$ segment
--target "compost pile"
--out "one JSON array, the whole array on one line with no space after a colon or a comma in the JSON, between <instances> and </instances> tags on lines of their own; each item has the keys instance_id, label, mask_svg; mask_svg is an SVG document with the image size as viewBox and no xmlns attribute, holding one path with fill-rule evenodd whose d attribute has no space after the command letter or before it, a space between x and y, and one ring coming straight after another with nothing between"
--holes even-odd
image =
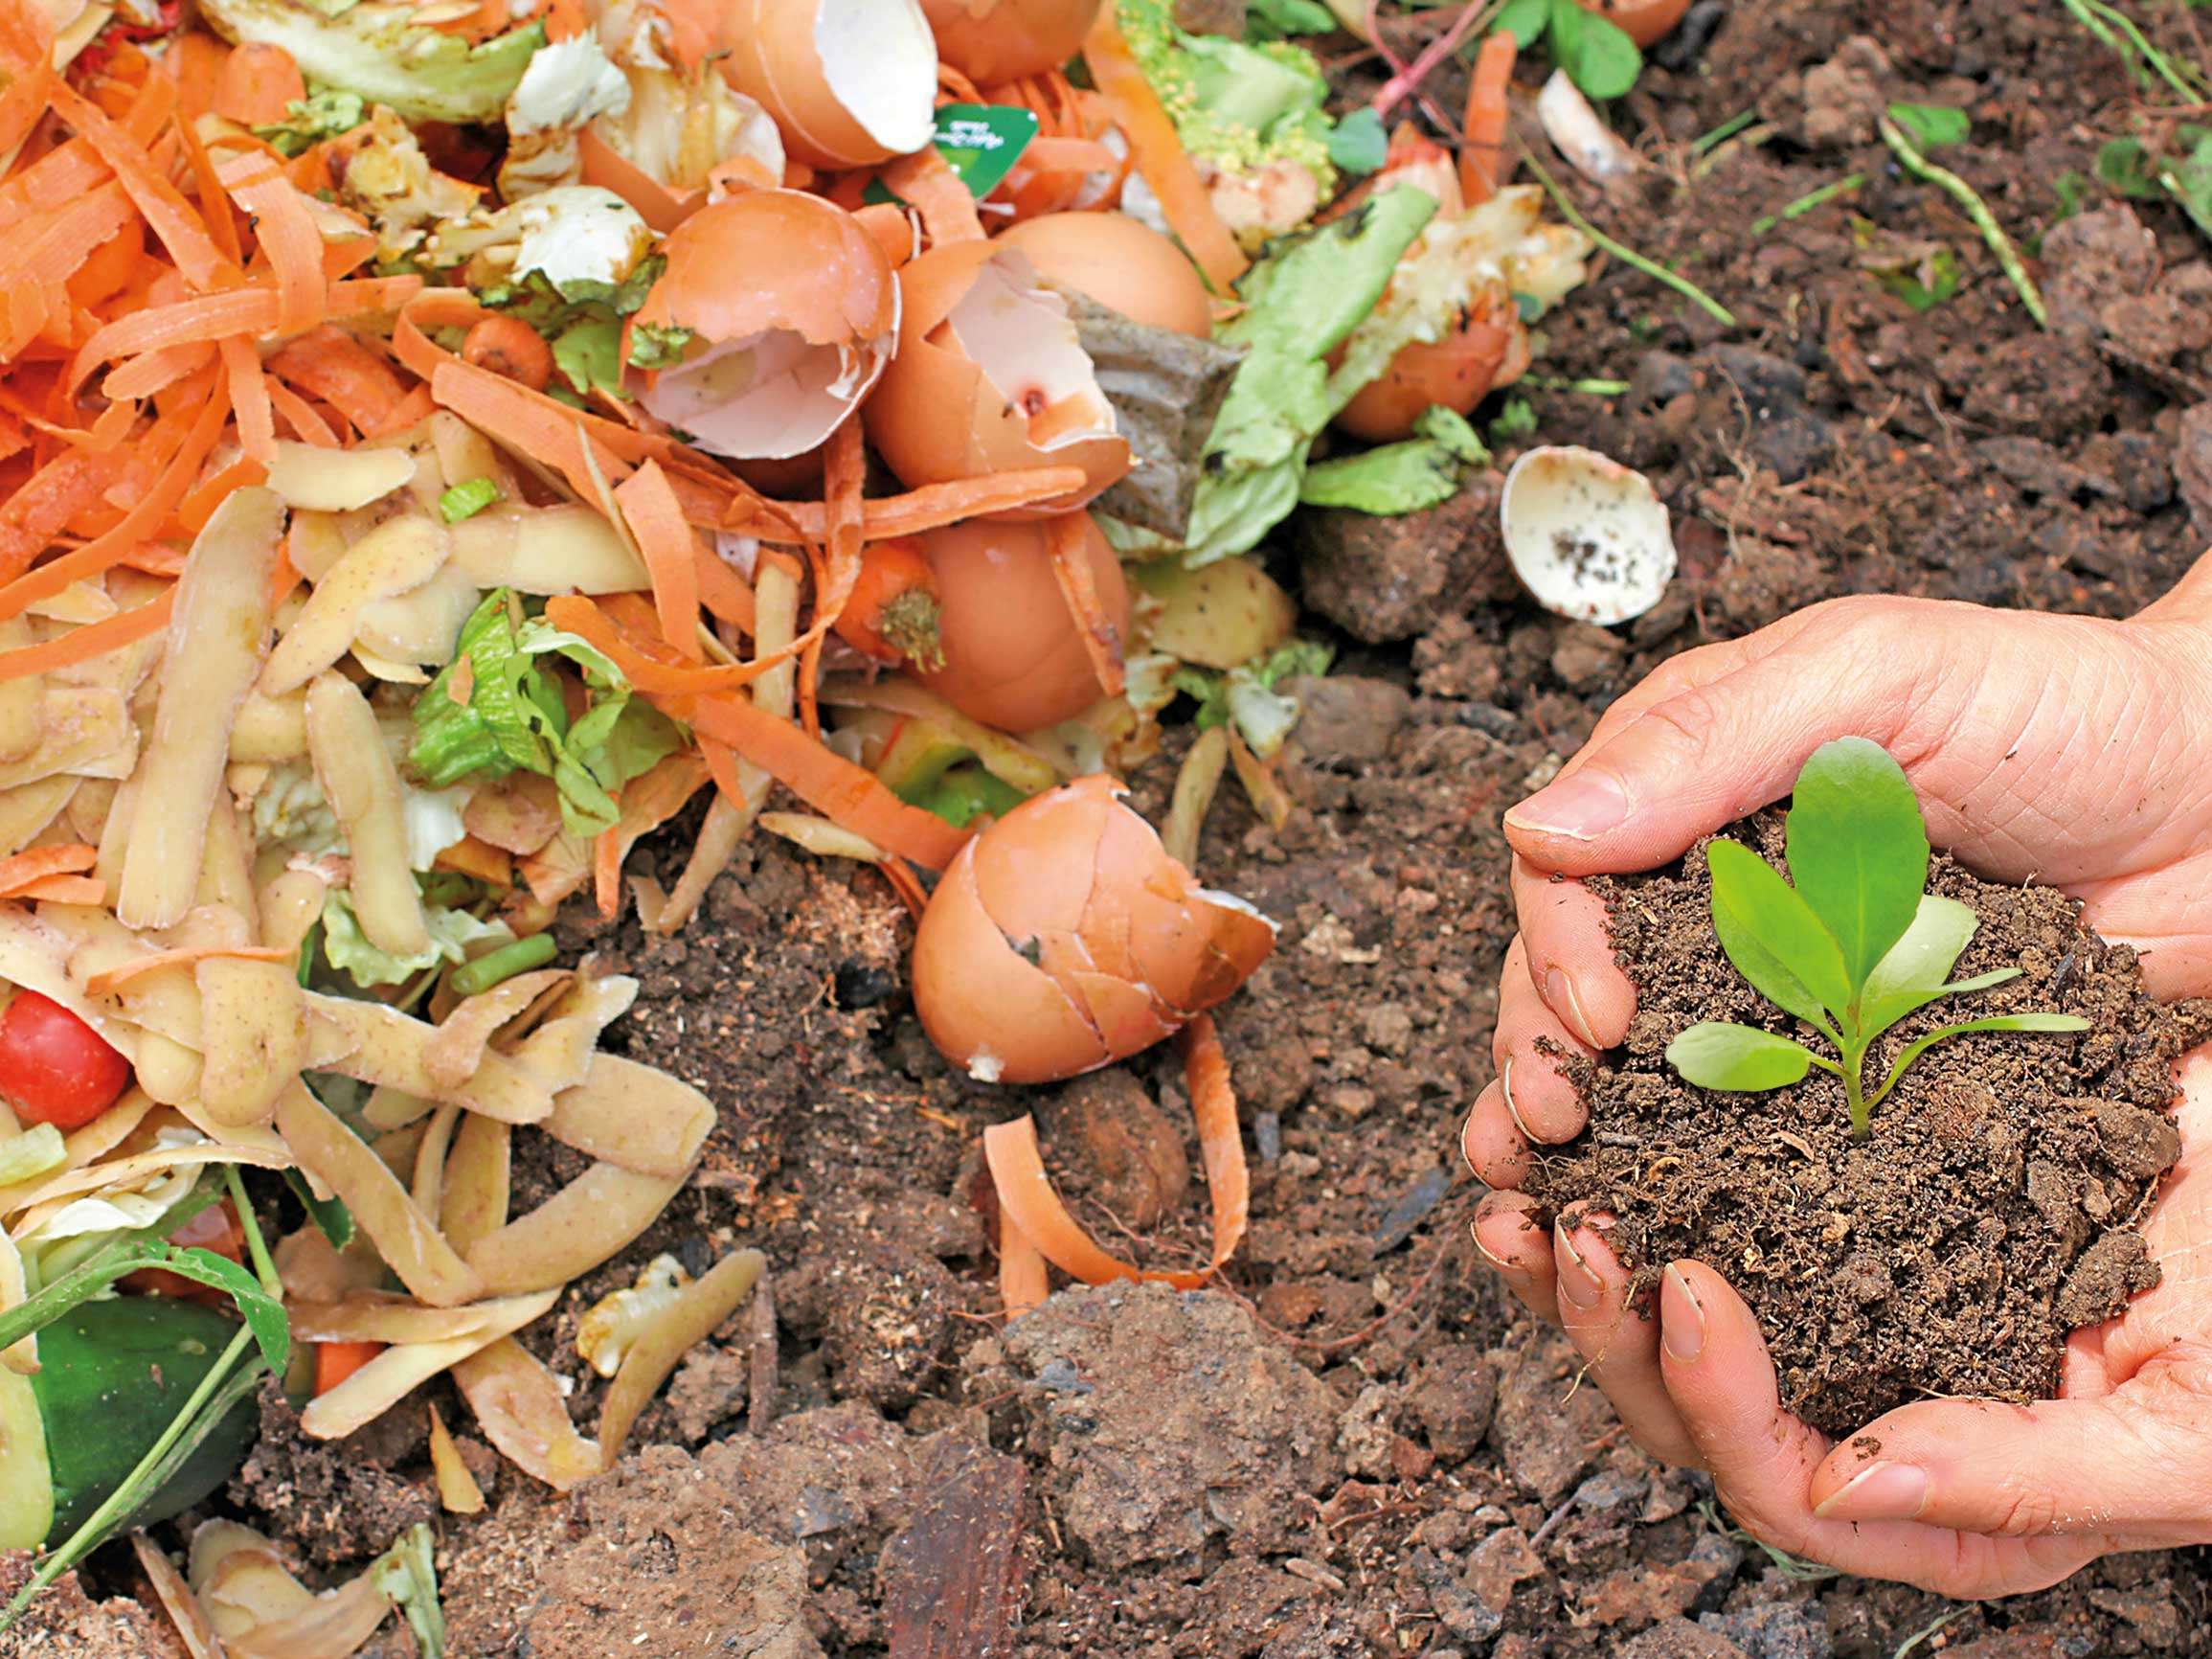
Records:
<instances>
[{"instance_id":1,"label":"compost pile","mask_svg":"<svg viewBox=\"0 0 2212 1659\"><path fill-rule=\"evenodd\" d=\"M704 1654L1056 1653L1889 1654L1942 1617L1950 1652L2192 1652L2209 1615L2200 1556L2135 1557L1988 1612L1776 1564L1620 1439L1557 1338L1514 1317L1469 1251L1456 1121L1482 1083L1508 904L1497 821L1653 663L1833 592L1876 588L2123 615L2165 587L2212 530L2212 383L2184 120L2135 98L2130 59L2068 19L1934 6L1700 5L1646 57L1572 7L900 3L14 4L0 10L0 1051L37 1061L0 1078L1 1540L21 1614L0 1652ZM1673 514L1680 571L1608 627L1534 603L1506 565L1493 467L1532 443L1589 445L1642 470ZM1879 128L1894 103L1963 113L1970 137L1907 136L1977 190L2049 303L2039 330L1978 226L1900 166Z\"/></svg>"}]
</instances>

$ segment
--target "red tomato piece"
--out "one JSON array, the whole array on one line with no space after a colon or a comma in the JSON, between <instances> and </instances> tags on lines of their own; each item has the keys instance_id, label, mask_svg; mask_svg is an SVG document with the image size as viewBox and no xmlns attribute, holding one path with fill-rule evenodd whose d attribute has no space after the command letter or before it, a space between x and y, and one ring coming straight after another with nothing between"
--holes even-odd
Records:
<instances>
[{"instance_id":1,"label":"red tomato piece","mask_svg":"<svg viewBox=\"0 0 2212 1659\"><path fill-rule=\"evenodd\" d=\"M0 1018L0 1094L27 1124L48 1123L71 1131L92 1121L115 1102L131 1080L130 1063L89 1026L64 1007L34 990L18 990Z\"/></svg>"}]
</instances>

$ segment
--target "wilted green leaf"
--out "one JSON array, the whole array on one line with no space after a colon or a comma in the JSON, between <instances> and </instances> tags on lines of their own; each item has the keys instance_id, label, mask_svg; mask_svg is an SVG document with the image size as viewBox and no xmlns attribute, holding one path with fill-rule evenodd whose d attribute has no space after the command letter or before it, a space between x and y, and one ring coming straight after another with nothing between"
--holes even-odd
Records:
<instances>
[{"instance_id":1,"label":"wilted green leaf","mask_svg":"<svg viewBox=\"0 0 2212 1659\"><path fill-rule=\"evenodd\" d=\"M1554 0L1509 0L1492 25L1492 32L1511 34L1521 49L1525 50L1535 45L1545 34L1550 20Z\"/></svg>"},{"instance_id":2,"label":"wilted green leaf","mask_svg":"<svg viewBox=\"0 0 2212 1659\"><path fill-rule=\"evenodd\" d=\"M1642 55L1627 33L1605 18L1575 4L1556 4L1551 11L1547 39L1554 59L1586 97L1602 101L1623 97L1634 85L1642 68Z\"/></svg>"},{"instance_id":3,"label":"wilted green leaf","mask_svg":"<svg viewBox=\"0 0 2212 1659\"><path fill-rule=\"evenodd\" d=\"M1380 116L1371 106L1362 106L1339 121L1331 130L1328 139L1328 149L1331 161L1341 171L1353 174L1371 173L1381 169L1388 158L1388 140Z\"/></svg>"},{"instance_id":4,"label":"wilted green leaf","mask_svg":"<svg viewBox=\"0 0 2212 1659\"><path fill-rule=\"evenodd\" d=\"M1887 105L1890 118L1907 131L1921 149L1940 148L1963 143L1971 133L1971 116L1962 109L1941 105L1898 102Z\"/></svg>"}]
</instances>

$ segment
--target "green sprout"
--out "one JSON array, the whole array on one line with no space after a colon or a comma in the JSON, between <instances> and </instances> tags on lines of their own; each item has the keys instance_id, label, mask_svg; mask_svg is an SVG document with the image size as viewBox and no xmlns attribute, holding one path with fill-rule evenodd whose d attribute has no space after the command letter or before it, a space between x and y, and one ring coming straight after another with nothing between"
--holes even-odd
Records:
<instances>
[{"instance_id":1,"label":"green sprout","mask_svg":"<svg viewBox=\"0 0 2212 1659\"><path fill-rule=\"evenodd\" d=\"M1938 998L1993 989L2020 975L2011 966L1951 983L1947 977L1977 927L1973 910L1959 901L1924 893L1930 848L1916 799L1899 764L1876 743L1851 737L1817 749L1797 777L1784 832L1794 886L1752 850L1718 838L1706 846L1715 933L1732 965L1766 999L1825 1035L1840 1057L1834 1060L1789 1037L1736 1024L1704 1021L1685 1029L1666 1049L1666 1059L1686 1081L1705 1089L1755 1092L1795 1084L1816 1065L1843 1080L1855 1138L1869 1134L1872 1112L1912 1062L1948 1037L1977 1032L2079 1032L2090 1025L2081 1016L2041 1012L1992 1016L1944 1026L1907 1044L1870 1095L1861 1078L1864 1057L1875 1040L1907 1015Z\"/></svg>"}]
</instances>

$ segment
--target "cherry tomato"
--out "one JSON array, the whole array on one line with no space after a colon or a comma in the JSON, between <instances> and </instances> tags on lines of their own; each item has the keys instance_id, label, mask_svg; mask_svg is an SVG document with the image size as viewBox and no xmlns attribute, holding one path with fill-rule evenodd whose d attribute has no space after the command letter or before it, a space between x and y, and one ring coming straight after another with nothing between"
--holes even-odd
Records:
<instances>
[{"instance_id":1,"label":"cherry tomato","mask_svg":"<svg viewBox=\"0 0 2212 1659\"><path fill-rule=\"evenodd\" d=\"M84 1022L57 1003L33 990L18 990L0 1018L0 1094L27 1124L50 1123L66 1131L84 1125L112 1104L131 1080L129 1062Z\"/></svg>"},{"instance_id":2,"label":"cherry tomato","mask_svg":"<svg viewBox=\"0 0 2212 1659\"><path fill-rule=\"evenodd\" d=\"M169 1242L182 1248L203 1248L242 1264L244 1249L243 1231L228 1199L196 1214L169 1234ZM230 1301L227 1293L163 1269L151 1268L134 1271L122 1281L123 1289L136 1293L161 1295L219 1305Z\"/></svg>"}]
</instances>

